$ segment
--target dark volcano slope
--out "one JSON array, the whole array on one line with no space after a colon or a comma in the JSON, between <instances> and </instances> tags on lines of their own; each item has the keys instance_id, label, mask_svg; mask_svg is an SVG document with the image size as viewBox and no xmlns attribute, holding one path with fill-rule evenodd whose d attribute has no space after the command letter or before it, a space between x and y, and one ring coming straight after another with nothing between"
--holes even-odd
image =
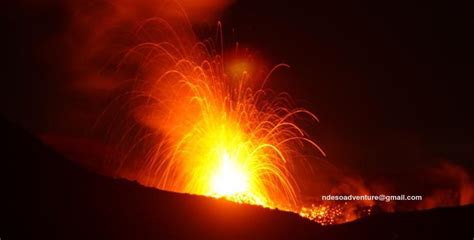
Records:
<instances>
[{"instance_id":1,"label":"dark volcano slope","mask_svg":"<svg viewBox=\"0 0 474 240\"><path fill-rule=\"evenodd\" d=\"M421 212L386 214L374 216L351 223L335 226L323 227L293 214L251 206L235 204L225 201L190 195L167 192L145 187L133 182L101 176L77 166L43 144L29 133L3 120L0 126L6 143L2 144L4 156L1 161L1 178L0 239L7 239L175 239L299 239L303 238L318 239L473 239L474 231L471 226L474 213L474 206L431 210Z\"/></svg>"}]
</instances>

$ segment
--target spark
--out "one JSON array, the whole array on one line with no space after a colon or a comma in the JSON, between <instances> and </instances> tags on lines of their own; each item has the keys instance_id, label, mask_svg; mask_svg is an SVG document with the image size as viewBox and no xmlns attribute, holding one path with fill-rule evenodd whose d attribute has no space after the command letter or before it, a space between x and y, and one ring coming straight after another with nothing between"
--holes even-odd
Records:
<instances>
[{"instance_id":1,"label":"spark","mask_svg":"<svg viewBox=\"0 0 474 240\"><path fill-rule=\"evenodd\" d=\"M321 204L317 205L313 204L309 207L302 207L299 213L302 217L315 221L323 225L328 225L338 223L344 214L343 205L339 205Z\"/></svg>"}]
</instances>

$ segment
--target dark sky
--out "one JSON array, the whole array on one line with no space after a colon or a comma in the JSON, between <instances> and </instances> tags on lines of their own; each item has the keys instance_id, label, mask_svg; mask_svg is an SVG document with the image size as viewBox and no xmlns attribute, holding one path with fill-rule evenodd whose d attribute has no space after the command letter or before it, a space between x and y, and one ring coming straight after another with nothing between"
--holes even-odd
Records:
<instances>
[{"instance_id":1,"label":"dark sky","mask_svg":"<svg viewBox=\"0 0 474 240\"><path fill-rule=\"evenodd\" d=\"M472 170L474 157L474 117L472 89L473 74L472 15L468 6L456 3L435 4L431 1L424 2L410 1L381 1L352 3L339 1L237 1L225 10L221 18L224 26L224 36L227 42L237 41L254 50L273 65L282 62L290 64L292 69L277 73L271 87L290 92L296 99L305 100L303 105L316 113L322 120L316 131L318 141L328 153L328 159L337 165L373 173L406 170L433 164L442 159L460 164ZM68 95L58 88L51 76L63 74L63 70L45 59L44 54L49 52L54 59L60 59L61 49L47 44L51 37L64 31L69 12L54 4L40 6L19 3L2 9L6 34L2 36L4 60L8 63L2 78L1 109L2 115L16 123L37 132L47 131L49 125L54 125L49 119L44 117L46 109L58 102L58 94ZM76 104L81 104L81 97L76 97Z\"/></svg>"},{"instance_id":2,"label":"dark sky","mask_svg":"<svg viewBox=\"0 0 474 240\"><path fill-rule=\"evenodd\" d=\"M321 141L333 160L374 169L396 166L408 168L443 158L453 161L460 161L472 167L474 143L472 125L474 118L472 88L473 73L472 16L467 6L452 3L436 5L432 2L402 1L382 1L350 3L339 1L259 1L238 1L228 10L224 20L225 27L234 29L238 40L260 50L272 60L286 62L292 66L289 74L293 80L279 82L282 88L311 103L309 107L321 117Z\"/></svg>"}]
</instances>

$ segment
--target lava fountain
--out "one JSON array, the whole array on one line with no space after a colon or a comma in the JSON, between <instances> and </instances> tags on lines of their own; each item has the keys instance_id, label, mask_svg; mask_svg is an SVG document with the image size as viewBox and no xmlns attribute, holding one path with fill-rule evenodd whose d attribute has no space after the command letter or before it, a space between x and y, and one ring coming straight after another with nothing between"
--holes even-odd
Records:
<instances>
[{"instance_id":1,"label":"lava fountain","mask_svg":"<svg viewBox=\"0 0 474 240\"><path fill-rule=\"evenodd\" d=\"M171 27L165 21L154 19L146 22L140 29L146 32L147 39L128 51L124 58L122 67L132 62L139 66L133 84L132 90L123 95L126 100L122 107L127 109L135 124L128 124L126 134L122 139L134 139L133 144L125 143L122 149L131 148L117 168L118 175L137 180L143 184L166 190L227 199L231 201L301 213L302 205L295 169L297 165L309 166L310 159L326 155L298 123L316 124L319 119L308 110L295 107L291 98L287 93L277 93L266 87L273 72L288 65L280 64L262 75L250 54L242 54L238 49L228 57L236 61L224 62L224 50L218 50L213 41L198 41L193 33ZM140 152L133 167L125 167L132 152ZM159 33L150 32L149 24L159 24ZM167 36L168 41L156 42L155 37ZM217 39L222 37L219 25Z\"/></svg>"}]
</instances>

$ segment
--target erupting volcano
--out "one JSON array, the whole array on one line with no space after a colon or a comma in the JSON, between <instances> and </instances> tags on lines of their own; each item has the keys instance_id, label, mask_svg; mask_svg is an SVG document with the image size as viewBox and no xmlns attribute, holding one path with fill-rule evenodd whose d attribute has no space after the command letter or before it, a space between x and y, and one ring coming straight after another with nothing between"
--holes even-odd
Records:
<instances>
[{"instance_id":1,"label":"erupting volcano","mask_svg":"<svg viewBox=\"0 0 474 240\"><path fill-rule=\"evenodd\" d=\"M369 81L362 75L344 76L343 63L326 63L337 68L325 68L325 63L312 60L328 58L303 36L294 39L313 52L309 55L295 46L291 39L275 39L270 31L266 34L231 27L242 20L223 19L230 27L225 29L218 20L210 20L208 27L199 20L205 14L200 10L189 15L174 1L148 1L139 2L121 1L113 4L107 0L95 0L90 5L66 4L67 11L78 12L68 20L63 33L48 44L66 52L51 71L52 78L62 83L55 91L63 94L45 105L52 105L47 120L58 124L39 131L43 140L74 161L106 176L136 181L145 186L168 191L223 199L233 202L286 211L324 225L344 223L382 212L391 212L470 204L474 198L470 173L458 164L423 165L422 161L431 161L430 152L425 153L414 137L401 135L389 127L379 127L385 120L397 124L399 120L377 119L377 114L360 110L368 106L379 105L379 98L372 96L361 103L355 85ZM323 199L328 196L397 196L403 194L420 196L416 201L391 202L368 199ZM231 0L211 0L209 4L222 3L210 12L221 11ZM431 180L426 186L411 184L420 178ZM396 106L383 105L381 112L391 112ZM413 161L427 172L414 170ZM324 76L328 71L336 74L329 79ZM370 89L378 83L367 84L363 89ZM274 55L269 53L275 49L285 49ZM240 30L246 37L239 41ZM253 29L251 21L243 24ZM345 58L334 53L334 59ZM55 76L59 68L64 74ZM284 63L287 59L295 69ZM282 30L290 27L278 24ZM320 115L324 124L319 124Z\"/></svg>"},{"instance_id":2,"label":"erupting volcano","mask_svg":"<svg viewBox=\"0 0 474 240\"><path fill-rule=\"evenodd\" d=\"M280 64L265 73L250 54L243 54L237 49L224 57L224 50L217 51L213 41L197 41L191 31L179 32L168 26L164 20L150 20L141 27L141 32L147 30L148 37L153 35L149 27L159 27L159 36L166 35L166 41L149 41L139 44L128 52L124 58L124 65L129 61L137 63L141 79L136 78L133 90L126 94L125 103L138 126L128 122L131 134L123 136L139 139L133 145L133 151L137 149L145 153L135 164L130 177L129 169L121 169L130 159L122 159L117 174L137 179L144 184L166 190L222 198L241 203L252 204L270 208L276 208L299 213L303 207L296 177L296 165L308 167L308 161L313 161L326 154L299 124L303 123L315 125L319 119L306 109L295 107L288 93L277 93L266 86L273 72L288 65ZM224 61L228 57L232 60Z\"/></svg>"},{"instance_id":3,"label":"erupting volcano","mask_svg":"<svg viewBox=\"0 0 474 240\"><path fill-rule=\"evenodd\" d=\"M232 0L139 0L40 1L22 0L7 11L7 57L13 66L7 67L0 120L7 144L1 169L6 169L2 196L8 201L1 209L0 239L29 234L45 239L154 239L159 238L182 239L344 239L355 236L365 239L380 239L473 237L472 230L458 222L467 222L474 208L473 156L472 115L469 87L462 84L471 83L469 58L455 57L450 53L460 53L473 44L460 45L458 38L448 45L440 36L450 37L455 35L430 22L437 13L425 6L387 4L362 6L329 2L248 1ZM456 22L458 33L467 32ZM433 35L432 29L443 31Z\"/></svg>"}]
</instances>

